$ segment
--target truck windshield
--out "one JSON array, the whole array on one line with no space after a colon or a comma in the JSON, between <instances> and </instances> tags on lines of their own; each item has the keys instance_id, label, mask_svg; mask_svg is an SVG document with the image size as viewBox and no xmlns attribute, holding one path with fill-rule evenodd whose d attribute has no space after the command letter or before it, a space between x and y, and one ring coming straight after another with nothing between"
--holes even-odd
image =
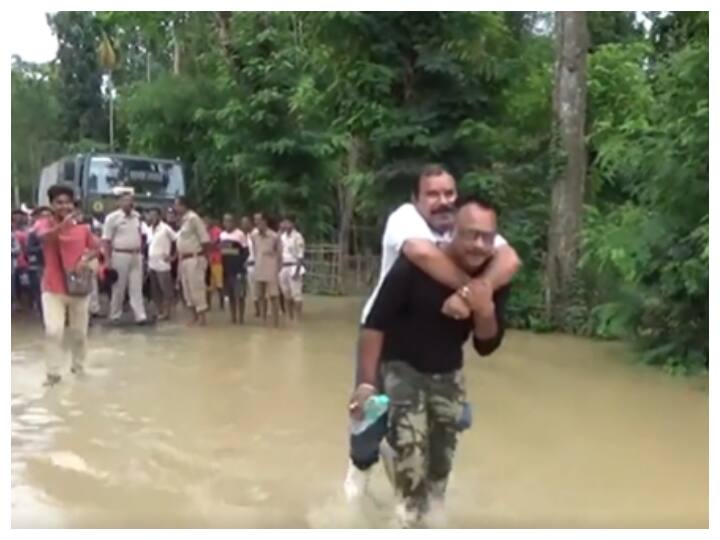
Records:
<instances>
[{"instance_id":1,"label":"truck windshield","mask_svg":"<svg viewBox=\"0 0 720 540\"><path fill-rule=\"evenodd\" d=\"M137 196L158 197L171 197L184 194L184 182L182 168L178 163L148 159L138 159L115 156L93 156L90 160L87 179L87 190L93 193L108 194L112 193L114 187L132 187Z\"/></svg>"}]
</instances>

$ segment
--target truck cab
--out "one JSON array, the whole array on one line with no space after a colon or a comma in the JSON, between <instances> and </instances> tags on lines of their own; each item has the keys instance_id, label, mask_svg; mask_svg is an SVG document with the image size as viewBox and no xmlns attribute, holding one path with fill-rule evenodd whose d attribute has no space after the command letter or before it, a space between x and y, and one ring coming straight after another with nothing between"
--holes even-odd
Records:
<instances>
[{"instance_id":1,"label":"truck cab","mask_svg":"<svg viewBox=\"0 0 720 540\"><path fill-rule=\"evenodd\" d=\"M61 182L73 184L84 213L106 215L117 208L117 195L124 192L132 192L135 196L136 206L140 209L156 206L164 208L170 205L175 197L185 194L185 180L181 161L111 153L88 153L65 157L45 167L41 174L38 193L38 205L48 205L47 190L51 185Z\"/></svg>"}]
</instances>

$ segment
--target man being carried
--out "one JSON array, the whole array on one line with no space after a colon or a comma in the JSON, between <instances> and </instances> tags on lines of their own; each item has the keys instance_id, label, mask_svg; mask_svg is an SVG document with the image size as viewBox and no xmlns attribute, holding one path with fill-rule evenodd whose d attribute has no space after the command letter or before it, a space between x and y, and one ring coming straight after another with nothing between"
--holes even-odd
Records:
<instances>
[{"instance_id":1,"label":"man being carried","mask_svg":"<svg viewBox=\"0 0 720 540\"><path fill-rule=\"evenodd\" d=\"M434 504L442 509L465 401L462 346L471 335L475 350L482 356L491 354L501 343L504 333L503 314L508 290L505 286L494 293L487 281L473 280L458 292L472 315L467 318L450 318L441 313L443 304L455 289L435 280L402 254L385 277L361 330L359 345L359 384L351 399L351 414L361 419L364 401L379 388L390 398L387 440L391 448L391 475L396 493L401 499L397 514L403 525L418 525ZM470 199L460 204L452 240L445 250L449 258L472 277L480 276L493 254L497 226L495 209L488 201Z\"/></svg>"}]
</instances>

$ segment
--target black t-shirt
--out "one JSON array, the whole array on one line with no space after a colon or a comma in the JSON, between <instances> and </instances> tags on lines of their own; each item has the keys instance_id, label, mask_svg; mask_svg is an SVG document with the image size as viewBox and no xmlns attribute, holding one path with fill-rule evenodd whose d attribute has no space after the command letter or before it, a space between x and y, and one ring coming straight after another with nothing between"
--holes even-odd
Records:
<instances>
[{"instance_id":1,"label":"black t-shirt","mask_svg":"<svg viewBox=\"0 0 720 540\"><path fill-rule=\"evenodd\" d=\"M246 272L245 263L248 257L249 249L237 241L226 238L224 233L219 243L219 247L222 254L223 273L234 275L243 274Z\"/></svg>"},{"instance_id":2,"label":"black t-shirt","mask_svg":"<svg viewBox=\"0 0 720 540\"><path fill-rule=\"evenodd\" d=\"M460 369L463 363L462 346L473 331L472 317L464 320L456 320L442 314L441 309L446 299L453 294L454 290L434 280L401 254L383 281L372 307L362 327L383 331L384 337L381 361L402 360L421 372L430 373L445 373ZM473 335L474 348L482 356L491 354L500 344L504 335L504 309L509 290L507 285L495 292L493 296L498 333L492 339L480 340Z\"/></svg>"}]
</instances>

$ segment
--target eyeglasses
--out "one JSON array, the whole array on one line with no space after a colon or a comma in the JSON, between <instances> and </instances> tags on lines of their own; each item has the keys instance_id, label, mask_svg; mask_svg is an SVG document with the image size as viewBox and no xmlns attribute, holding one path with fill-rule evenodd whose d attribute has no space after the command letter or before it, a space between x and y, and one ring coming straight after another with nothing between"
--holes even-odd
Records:
<instances>
[{"instance_id":1,"label":"eyeglasses","mask_svg":"<svg viewBox=\"0 0 720 540\"><path fill-rule=\"evenodd\" d=\"M493 245L496 235L496 231L482 231L470 229L464 229L456 232L456 233L462 241L471 242L475 242L478 240L482 240L483 243L487 245Z\"/></svg>"}]
</instances>

